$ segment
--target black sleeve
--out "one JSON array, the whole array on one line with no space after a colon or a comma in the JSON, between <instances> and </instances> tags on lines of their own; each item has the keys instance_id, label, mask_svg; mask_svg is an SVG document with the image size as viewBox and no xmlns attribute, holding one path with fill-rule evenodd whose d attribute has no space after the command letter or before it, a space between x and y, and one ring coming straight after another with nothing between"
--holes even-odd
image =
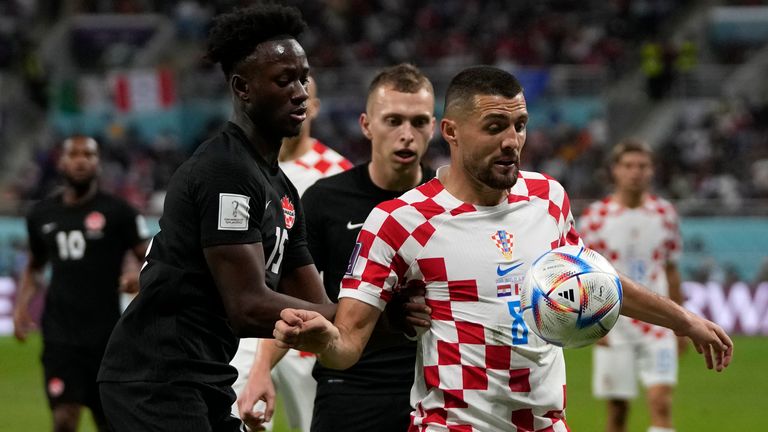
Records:
<instances>
[{"instance_id":1,"label":"black sleeve","mask_svg":"<svg viewBox=\"0 0 768 432\"><path fill-rule=\"evenodd\" d=\"M305 215L302 203L296 190L291 184L290 188L292 193L296 216L294 224L290 231L288 242L286 246L284 266L285 270L289 270L313 263L313 259L308 249Z\"/></svg>"},{"instance_id":2,"label":"black sleeve","mask_svg":"<svg viewBox=\"0 0 768 432\"><path fill-rule=\"evenodd\" d=\"M29 248L31 257L36 264L42 264L47 262L48 258L44 240L41 235L40 226L38 222L38 217L36 207L33 207L28 214L26 220Z\"/></svg>"},{"instance_id":3,"label":"black sleeve","mask_svg":"<svg viewBox=\"0 0 768 432\"><path fill-rule=\"evenodd\" d=\"M149 231L145 219L136 209L126 202L119 201L119 207L121 226L120 233L124 245L129 249L148 239L149 235Z\"/></svg>"},{"instance_id":4,"label":"black sleeve","mask_svg":"<svg viewBox=\"0 0 768 432\"><path fill-rule=\"evenodd\" d=\"M308 247L318 271L325 271L327 268L327 261L321 251L325 249L325 235L323 209L325 208L320 197L322 194L321 189L314 185L307 189L302 197L302 203L305 213L305 218Z\"/></svg>"},{"instance_id":5,"label":"black sleeve","mask_svg":"<svg viewBox=\"0 0 768 432\"><path fill-rule=\"evenodd\" d=\"M191 169L188 192L195 205L200 223L200 241L203 248L217 245L254 243L262 241L260 226L264 212L265 202L264 185L254 178L242 161L223 158L199 160Z\"/></svg>"}]
</instances>

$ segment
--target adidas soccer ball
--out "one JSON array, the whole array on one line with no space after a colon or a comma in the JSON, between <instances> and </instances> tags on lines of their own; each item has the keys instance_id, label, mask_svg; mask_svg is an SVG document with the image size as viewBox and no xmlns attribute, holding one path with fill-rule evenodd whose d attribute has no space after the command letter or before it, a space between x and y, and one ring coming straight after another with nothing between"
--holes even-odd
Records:
<instances>
[{"instance_id":1,"label":"adidas soccer ball","mask_svg":"<svg viewBox=\"0 0 768 432\"><path fill-rule=\"evenodd\" d=\"M542 339L552 344L566 348L582 347L591 344L607 334L618 319L622 300L622 287L617 273L609 261L593 250L580 246L563 246L547 252L534 262L526 275L520 295L521 309L525 323Z\"/></svg>"}]
</instances>

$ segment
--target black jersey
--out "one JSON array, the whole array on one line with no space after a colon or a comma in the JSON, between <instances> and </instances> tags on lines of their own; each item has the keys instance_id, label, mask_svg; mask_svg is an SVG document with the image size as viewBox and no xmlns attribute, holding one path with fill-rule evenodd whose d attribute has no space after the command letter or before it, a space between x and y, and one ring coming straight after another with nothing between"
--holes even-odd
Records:
<instances>
[{"instance_id":1,"label":"black jersey","mask_svg":"<svg viewBox=\"0 0 768 432\"><path fill-rule=\"evenodd\" d=\"M338 298L340 283L346 271L358 234L369 213L380 203L400 196L403 192L387 191L378 187L370 180L367 163L318 181L306 191L302 198L306 212L309 247L318 269L323 272L323 282L329 298L335 302ZM351 368L341 371L324 368L318 363L312 373L318 383L318 394L326 391L352 393L363 390L367 393L397 393L410 390L413 380L417 344L398 334L382 334L374 332L372 338L386 339L385 343L372 344L383 348L371 350L366 348L358 362ZM434 171L423 167L422 183L434 178Z\"/></svg>"},{"instance_id":2,"label":"black jersey","mask_svg":"<svg viewBox=\"0 0 768 432\"><path fill-rule=\"evenodd\" d=\"M62 193L43 200L34 205L27 216L27 225L30 251L35 260L40 263L51 262L51 273L42 320L42 333L45 341L68 345L85 346L104 345L120 315L119 282L125 253L146 239L148 232L143 219L132 207L122 200L102 192L98 192L86 202L75 205L64 205Z\"/></svg>"},{"instance_id":3,"label":"black jersey","mask_svg":"<svg viewBox=\"0 0 768 432\"><path fill-rule=\"evenodd\" d=\"M265 255L266 285L275 291L282 271L313 263L307 249L303 214L297 192L276 164L268 164L254 149L240 128L229 122L221 133L201 145L173 176L169 183L159 232L152 240L144 269L141 273L141 290L118 323L108 345L99 376L99 381L192 381L229 385L236 377L236 370L228 365L237 348L238 340L231 328L222 301L203 253L204 248L218 245L262 243Z\"/></svg>"}]
</instances>

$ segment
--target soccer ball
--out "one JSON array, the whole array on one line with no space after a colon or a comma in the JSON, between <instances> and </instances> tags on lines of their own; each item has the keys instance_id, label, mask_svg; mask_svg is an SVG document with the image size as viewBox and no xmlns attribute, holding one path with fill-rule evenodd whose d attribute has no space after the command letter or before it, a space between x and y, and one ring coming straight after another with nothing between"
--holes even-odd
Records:
<instances>
[{"instance_id":1,"label":"soccer ball","mask_svg":"<svg viewBox=\"0 0 768 432\"><path fill-rule=\"evenodd\" d=\"M622 300L622 288L617 272L605 258L593 250L580 246L563 246L547 252L541 256L534 262L526 275L520 295L520 303L524 321L540 338L554 345L566 348L574 348L589 345L607 334L618 319Z\"/></svg>"}]
</instances>

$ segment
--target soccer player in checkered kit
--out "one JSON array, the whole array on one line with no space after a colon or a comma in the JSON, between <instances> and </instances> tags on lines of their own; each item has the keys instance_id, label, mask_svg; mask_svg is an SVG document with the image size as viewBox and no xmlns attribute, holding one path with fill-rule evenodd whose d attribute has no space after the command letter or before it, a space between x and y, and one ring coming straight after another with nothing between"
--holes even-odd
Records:
<instances>
[{"instance_id":1,"label":"soccer player in checkered kit","mask_svg":"<svg viewBox=\"0 0 768 432\"><path fill-rule=\"evenodd\" d=\"M318 353L318 361L326 367L343 369L355 364L382 309L392 296L394 286L410 279L426 282L426 304L430 307L431 326L419 336L415 380L411 395L413 430L434 431L568 430L565 417L566 386L563 350L543 341L527 328L521 316L517 288L510 297L502 287L519 285L526 270L539 255L558 246L583 243L574 227L567 195L559 183L543 174L519 170L520 155L525 139L528 114L522 89L515 76L491 66L468 67L453 78L447 91L441 131L451 149L451 165L438 169L437 178L391 201L380 204L368 217L358 237L359 247L350 259L350 270L341 284L339 305L334 324L314 311L284 309L274 331L278 344ZM718 325L690 313L669 299L654 294L622 275L624 298L622 314L673 329L679 335L688 336L704 356L707 367L721 370L731 362L733 343Z\"/></svg>"},{"instance_id":2,"label":"soccer player in checkered kit","mask_svg":"<svg viewBox=\"0 0 768 432\"><path fill-rule=\"evenodd\" d=\"M137 275L133 272L123 273L123 263L127 253L143 262L149 234L144 218L126 202L99 189L98 178L100 172L98 143L90 136L73 136L62 143L58 167L65 182L61 190L35 204L27 216L29 259L22 276L14 312L14 332L17 339L24 342L32 324L28 309L31 299L42 288L46 264L50 262L51 276L46 293L42 322L43 351L42 356L47 398L53 415L53 431L76 431L83 406L90 408L95 423L99 431L108 430L99 395L96 377L108 338L120 315L120 291L132 293L138 289Z\"/></svg>"},{"instance_id":3,"label":"soccer player in checkered kit","mask_svg":"<svg viewBox=\"0 0 768 432\"><path fill-rule=\"evenodd\" d=\"M320 106L320 100L317 96L316 82L309 76L307 89L308 93L306 120L302 124L300 132L297 136L283 139L278 159L280 168L296 188L299 196L319 179L342 172L352 167L351 163L338 153L311 136L311 122L317 116ZM312 371L315 361L314 354L290 350L283 359L272 369L272 378L276 391L280 393L286 414L293 429L299 428L303 431L309 431L315 395L315 381L312 377ZM241 340L237 351L230 364L237 369L238 376L233 386L238 398L242 398L260 341L255 338L246 338ZM268 431L272 430L272 421L261 424ZM238 406L233 404L233 414L240 416ZM317 265L317 256L312 257Z\"/></svg>"},{"instance_id":4,"label":"soccer player in checkered kit","mask_svg":"<svg viewBox=\"0 0 768 432\"><path fill-rule=\"evenodd\" d=\"M650 193L653 170L652 150L645 142L629 138L618 143L611 152L610 169L614 184L614 192L604 199L590 205L579 220L579 230L586 245L610 259L616 269L647 287L657 294L668 297L678 304L682 303L678 262L682 247L676 211L669 202ZM673 432L671 413L673 387L677 380L677 350L685 347L686 339L676 337L671 330L621 316L611 332L595 345L593 359L593 392L596 397L607 400L607 432L626 431L630 400L637 396L637 379L646 387L651 425L648 432Z\"/></svg>"},{"instance_id":5,"label":"soccer player in checkered kit","mask_svg":"<svg viewBox=\"0 0 768 432\"><path fill-rule=\"evenodd\" d=\"M379 203L396 198L406 191L433 178L434 171L420 163L434 132L434 91L431 83L421 71L409 64L400 64L383 70L375 76L369 86L365 112L360 115L360 124L363 135L371 141L371 160L343 173L320 180L308 189L302 199L306 212L309 247L318 269L322 271L326 292L333 301L337 301L340 283L347 269L350 255L356 246L357 235L370 211ZM407 429L410 415L409 393L413 384L416 344L401 333L380 329L375 331L360 360L352 367L343 371L316 366L313 375L317 382L317 395L314 400L314 412L310 408L312 432L337 432L350 431L387 432ZM269 377L269 369L284 351L276 350L272 341L264 341L261 345L245 395L238 400L243 411L249 411L256 400L263 399L267 401L265 416L271 417L274 404L274 392Z\"/></svg>"}]
</instances>

